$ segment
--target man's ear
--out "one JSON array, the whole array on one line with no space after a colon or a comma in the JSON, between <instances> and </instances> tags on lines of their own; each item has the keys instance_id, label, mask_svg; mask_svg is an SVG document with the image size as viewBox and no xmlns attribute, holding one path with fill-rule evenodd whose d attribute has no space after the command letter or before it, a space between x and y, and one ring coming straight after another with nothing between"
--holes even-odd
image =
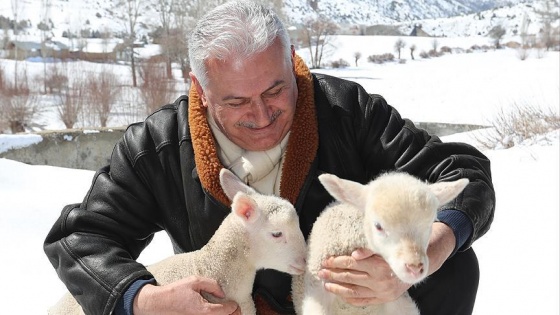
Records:
<instances>
[{"instance_id":1,"label":"man's ear","mask_svg":"<svg viewBox=\"0 0 560 315\"><path fill-rule=\"evenodd\" d=\"M197 78L196 77L191 71L189 74L192 84L194 84L196 90L202 102L203 107L207 107L207 100L201 85Z\"/></svg>"}]
</instances>

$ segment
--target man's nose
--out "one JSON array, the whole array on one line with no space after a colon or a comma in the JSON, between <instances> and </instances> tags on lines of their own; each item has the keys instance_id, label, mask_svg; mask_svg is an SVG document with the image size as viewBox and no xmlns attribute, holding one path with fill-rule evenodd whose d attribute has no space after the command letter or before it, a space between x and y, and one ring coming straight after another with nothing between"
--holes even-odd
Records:
<instances>
[{"instance_id":1,"label":"man's nose","mask_svg":"<svg viewBox=\"0 0 560 315\"><path fill-rule=\"evenodd\" d=\"M257 98L259 99L253 101L252 104L252 113L254 117L255 121L255 122L259 127L263 127L270 123L271 118L271 114L267 105L262 99L263 98Z\"/></svg>"}]
</instances>

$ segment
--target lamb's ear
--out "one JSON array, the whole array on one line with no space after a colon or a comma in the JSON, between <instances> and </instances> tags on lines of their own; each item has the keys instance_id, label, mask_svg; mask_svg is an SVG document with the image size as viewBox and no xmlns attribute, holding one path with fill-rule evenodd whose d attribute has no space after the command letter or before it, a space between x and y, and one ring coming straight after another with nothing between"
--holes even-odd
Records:
<instances>
[{"instance_id":1,"label":"lamb's ear","mask_svg":"<svg viewBox=\"0 0 560 315\"><path fill-rule=\"evenodd\" d=\"M251 223L256 221L260 214L258 206L254 199L248 195L242 192L238 192L234 197L231 207L233 213L239 217L245 222Z\"/></svg>"},{"instance_id":2,"label":"lamb's ear","mask_svg":"<svg viewBox=\"0 0 560 315\"><path fill-rule=\"evenodd\" d=\"M364 209L364 202L367 198L364 198L365 190L365 186L359 183L352 181L340 178L334 175L330 174L323 174L318 177L320 181L327 191L337 200L343 202L348 203L360 209Z\"/></svg>"},{"instance_id":3,"label":"lamb's ear","mask_svg":"<svg viewBox=\"0 0 560 315\"><path fill-rule=\"evenodd\" d=\"M469 182L469 179L463 178L458 180L450 182L439 182L428 185L432 191L436 196L439 201L440 205L444 204L452 200L460 194Z\"/></svg>"},{"instance_id":4,"label":"lamb's ear","mask_svg":"<svg viewBox=\"0 0 560 315\"><path fill-rule=\"evenodd\" d=\"M230 200L234 200L233 199L237 192L243 192L248 194L255 193L254 189L253 189L244 183L233 173L227 169L222 168L220 172L220 182L223 189L226 194Z\"/></svg>"}]
</instances>

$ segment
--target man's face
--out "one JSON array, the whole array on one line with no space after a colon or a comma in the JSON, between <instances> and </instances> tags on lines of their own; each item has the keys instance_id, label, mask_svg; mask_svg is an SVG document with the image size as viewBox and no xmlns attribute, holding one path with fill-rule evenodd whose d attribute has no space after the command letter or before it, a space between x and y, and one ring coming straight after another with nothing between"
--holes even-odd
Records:
<instances>
[{"instance_id":1,"label":"man's face","mask_svg":"<svg viewBox=\"0 0 560 315\"><path fill-rule=\"evenodd\" d=\"M293 67L293 60L286 60L281 45L278 40L266 50L249 58L228 60L224 62L216 60L209 60L207 64L209 83L204 91L196 79L190 74L205 107L212 116L223 133L234 143L244 149L252 151L264 151L278 145L290 129L295 111L298 92Z\"/></svg>"}]
</instances>

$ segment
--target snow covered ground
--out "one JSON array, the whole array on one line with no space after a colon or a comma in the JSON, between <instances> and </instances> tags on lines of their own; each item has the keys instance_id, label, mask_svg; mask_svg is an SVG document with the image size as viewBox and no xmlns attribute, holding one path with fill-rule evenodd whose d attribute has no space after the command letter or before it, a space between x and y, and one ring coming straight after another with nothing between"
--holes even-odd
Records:
<instances>
[{"instance_id":1,"label":"snow covered ground","mask_svg":"<svg viewBox=\"0 0 560 315\"><path fill-rule=\"evenodd\" d=\"M560 129L548 134L546 141L532 141L509 149L484 151L492 161L492 169L497 196L497 208L493 226L489 232L474 245L481 265L481 279L475 315L503 314L516 315L534 314L559 315L560 199L560 150L559 145ZM341 42L328 58L332 60L343 58L352 63L355 50L369 48L357 67L319 71L356 80L365 86L368 92L381 94L406 117L419 121L430 121L487 124L500 108L508 108L515 104L528 104L560 110L560 60L558 52L550 52L539 58L534 54L524 61L519 60L515 50L505 50L447 55L439 58L410 60L403 64L394 63L381 65L368 64L365 60L376 49L383 53L390 51L395 38L381 38L368 42L364 38L354 47L341 43L347 38L338 38ZM43 252L42 245L44 238L65 204L81 201L89 186L94 172L44 166L32 166L0 158L0 247L2 251L0 265L4 286L0 299L3 303L1 314L41 314L61 296L65 290ZM172 253L171 247L163 234L159 234L140 260L148 264ZM38 140L24 137L3 135L0 139L0 150ZM464 141L477 145L470 133L445 136L443 141ZM59 129L59 122L47 119L47 126ZM447 45L443 38L439 45Z\"/></svg>"}]
</instances>

